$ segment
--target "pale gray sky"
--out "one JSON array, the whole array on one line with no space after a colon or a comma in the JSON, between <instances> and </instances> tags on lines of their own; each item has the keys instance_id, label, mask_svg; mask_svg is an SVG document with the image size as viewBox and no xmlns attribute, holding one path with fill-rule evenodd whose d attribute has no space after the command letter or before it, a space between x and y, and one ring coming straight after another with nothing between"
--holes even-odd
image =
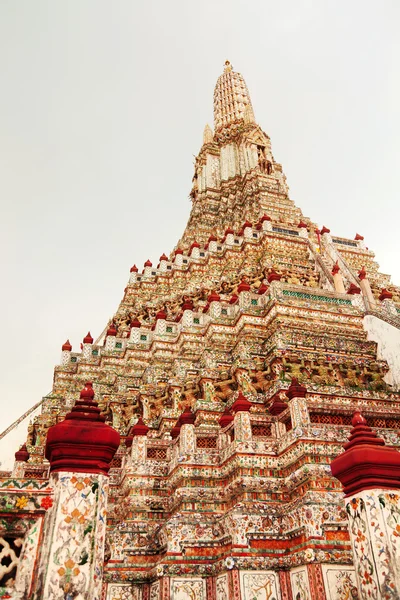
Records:
<instances>
[{"instance_id":1,"label":"pale gray sky","mask_svg":"<svg viewBox=\"0 0 400 600\"><path fill-rule=\"evenodd\" d=\"M0 301L2 324L0 396L2 404L0 430L51 390L53 369L59 359L61 344L69 337L75 350L89 328L95 339L117 307L134 261L140 268L148 257L155 263L162 252L170 252L183 230L190 210L189 194L193 172L193 157L200 148L205 123L212 124L213 88L227 58L246 79L258 123L271 137L274 157L283 164L292 197L306 215L340 236L364 235L367 245L375 251L382 270L400 282L398 180L400 123L399 38L399 1L257 0L166 0L139 2L132 0L1 0L0 5L0 170L2 286ZM12 452L18 447L17 435L5 444Z\"/></svg>"}]
</instances>

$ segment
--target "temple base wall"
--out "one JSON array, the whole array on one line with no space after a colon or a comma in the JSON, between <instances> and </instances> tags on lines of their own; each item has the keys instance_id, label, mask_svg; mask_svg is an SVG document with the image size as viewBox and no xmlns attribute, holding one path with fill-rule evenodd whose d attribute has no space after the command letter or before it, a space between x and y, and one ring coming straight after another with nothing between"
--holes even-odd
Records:
<instances>
[{"instance_id":1,"label":"temple base wall","mask_svg":"<svg viewBox=\"0 0 400 600\"><path fill-rule=\"evenodd\" d=\"M164 577L150 584L137 585L127 584L109 584L104 591L103 600L110 600L345 600L357 598L356 575L353 567L349 565L313 564L296 567L288 571L245 571L233 569L220 574L215 577L202 578L197 576L189 577Z\"/></svg>"}]
</instances>

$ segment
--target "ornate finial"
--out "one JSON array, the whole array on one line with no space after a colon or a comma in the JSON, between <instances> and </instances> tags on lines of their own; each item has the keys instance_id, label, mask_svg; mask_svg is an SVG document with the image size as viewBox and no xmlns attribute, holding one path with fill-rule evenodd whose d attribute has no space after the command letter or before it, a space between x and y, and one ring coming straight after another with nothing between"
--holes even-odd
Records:
<instances>
[{"instance_id":1,"label":"ornate finial","mask_svg":"<svg viewBox=\"0 0 400 600\"><path fill-rule=\"evenodd\" d=\"M225 72L229 72L232 71L232 66L229 60L226 60L225 63L224 70Z\"/></svg>"},{"instance_id":2,"label":"ornate finial","mask_svg":"<svg viewBox=\"0 0 400 600\"><path fill-rule=\"evenodd\" d=\"M206 124L203 135L203 144L205 144L212 143L213 139L213 133L211 127L207 124Z\"/></svg>"}]
</instances>

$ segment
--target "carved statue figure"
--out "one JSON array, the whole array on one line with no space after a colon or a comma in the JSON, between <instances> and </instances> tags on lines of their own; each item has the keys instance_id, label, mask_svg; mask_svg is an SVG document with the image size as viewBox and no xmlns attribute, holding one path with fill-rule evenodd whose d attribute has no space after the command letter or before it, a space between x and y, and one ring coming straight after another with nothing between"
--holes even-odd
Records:
<instances>
[{"instance_id":1,"label":"carved statue figure","mask_svg":"<svg viewBox=\"0 0 400 600\"><path fill-rule=\"evenodd\" d=\"M364 367L364 380L366 384L376 391L387 390L388 386L383 378L384 374L380 365L376 361L372 361L367 367Z\"/></svg>"},{"instance_id":2,"label":"carved statue figure","mask_svg":"<svg viewBox=\"0 0 400 600\"><path fill-rule=\"evenodd\" d=\"M220 390L215 392L217 397L223 401L227 401L230 396L233 392L236 386L236 380L233 378L228 378L226 374L222 374L226 376L226 379L215 383L215 387Z\"/></svg>"},{"instance_id":3,"label":"carved statue figure","mask_svg":"<svg viewBox=\"0 0 400 600\"><path fill-rule=\"evenodd\" d=\"M312 361L311 366L311 379L313 382L319 384L332 385L336 384L334 368L330 365L327 365L325 360L322 356L315 361Z\"/></svg>"},{"instance_id":4,"label":"carved statue figure","mask_svg":"<svg viewBox=\"0 0 400 600\"><path fill-rule=\"evenodd\" d=\"M290 354L290 355L282 357L283 371L288 374L290 378L295 378L299 380L303 379L303 374L305 369L304 360L295 354Z\"/></svg>"},{"instance_id":5,"label":"carved statue figure","mask_svg":"<svg viewBox=\"0 0 400 600\"><path fill-rule=\"evenodd\" d=\"M342 375L344 385L350 387L356 387L360 385L360 375L361 371L359 367L353 363L349 361L339 365L339 370Z\"/></svg>"}]
</instances>

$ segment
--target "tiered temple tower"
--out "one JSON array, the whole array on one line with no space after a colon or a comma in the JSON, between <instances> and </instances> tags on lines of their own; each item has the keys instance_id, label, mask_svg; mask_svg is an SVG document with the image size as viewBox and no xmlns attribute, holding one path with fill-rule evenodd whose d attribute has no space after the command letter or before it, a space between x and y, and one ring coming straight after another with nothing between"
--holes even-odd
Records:
<instances>
[{"instance_id":1,"label":"tiered temple tower","mask_svg":"<svg viewBox=\"0 0 400 600\"><path fill-rule=\"evenodd\" d=\"M156 267L148 260L141 271L133 265L121 304L96 342L88 332L80 352L73 352L68 341L62 347L61 365L55 368L53 390L43 401L42 412L30 425L25 447L17 453L13 477L3 477L0 483L3 518L0 542L13 560L12 570L0 565L0 583L12 598L97 598L84 581L83 565L92 565L106 600L295 600L300 599L339 600L360 594L341 483L331 475L330 465L349 436L353 412L360 410L373 431L391 447L400 446L400 292L380 270L360 234L349 240L311 222L290 199L282 166L274 160L269 136L257 125L246 83L227 61L214 91L214 132L207 124L192 180L192 208L186 229L172 253L162 255ZM73 407L81 389L92 390L108 424L120 433L120 448L109 452L109 481L105 482L108 466L93 470L87 459L99 441L94 438L54 473L52 446L45 451L48 428L59 428L67 413L86 419L84 402ZM98 555L86 557L85 535L94 535L90 523L68 538L63 534L89 514L97 525L105 519L88 499L99 490L109 498L102 574ZM47 566L46 556L58 533L72 546L75 541L80 552ZM61 504L60 481L78 501ZM45 585L52 595L42 596Z\"/></svg>"}]
</instances>

